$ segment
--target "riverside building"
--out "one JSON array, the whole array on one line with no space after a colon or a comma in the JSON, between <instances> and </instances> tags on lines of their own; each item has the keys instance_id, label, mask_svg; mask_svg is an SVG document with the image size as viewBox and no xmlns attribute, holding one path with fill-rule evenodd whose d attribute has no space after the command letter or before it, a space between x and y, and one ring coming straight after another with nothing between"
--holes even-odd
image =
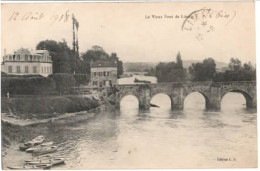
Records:
<instances>
[{"instance_id":1,"label":"riverside building","mask_svg":"<svg viewBox=\"0 0 260 171\"><path fill-rule=\"evenodd\" d=\"M53 73L53 69L51 57L48 50L40 50L30 51L27 49L22 48L18 50L11 54L6 54L6 51L4 54L2 64L2 72L4 72L11 75L41 75L46 77L51 74Z\"/></svg>"},{"instance_id":2,"label":"riverside building","mask_svg":"<svg viewBox=\"0 0 260 171\"><path fill-rule=\"evenodd\" d=\"M90 81L91 87L109 87L113 86L117 84L117 62L111 61L96 61L90 63L91 71L91 77L90 75L91 83Z\"/></svg>"}]
</instances>

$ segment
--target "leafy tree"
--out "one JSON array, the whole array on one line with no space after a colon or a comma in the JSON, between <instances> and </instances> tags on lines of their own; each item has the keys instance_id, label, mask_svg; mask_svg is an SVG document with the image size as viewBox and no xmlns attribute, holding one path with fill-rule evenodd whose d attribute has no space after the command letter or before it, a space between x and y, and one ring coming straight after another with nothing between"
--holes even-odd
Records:
<instances>
[{"instance_id":1,"label":"leafy tree","mask_svg":"<svg viewBox=\"0 0 260 171\"><path fill-rule=\"evenodd\" d=\"M232 70L240 70L241 68L241 61L239 59L235 58L231 58L230 61L229 65L228 66L229 69Z\"/></svg>"},{"instance_id":2,"label":"leafy tree","mask_svg":"<svg viewBox=\"0 0 260 171\"><path fill-rule=\"evenodd\" d=\"M192 77L192 81L209 81L213 79L216 73L216 65L214 59L210 58L206 58L208 59L204 59L202 63L193 63L189 68L189 73L190 73Z\"/></svg>"},{"instance_id":3,"label":"leafy tree","mask_svg":"<svg viewBox=\"0 0 260 171\"><path fill-rule=\"evenodd\" d=\"M251 62L245 63L244 64L242 68L241 65L242 67L241 61L237 59L231 58L230 60L229 69L224 72L218 72L214 78L215 83L216 82L220 82L237 81L249 81L256 80L256 71L252 65Z\"/></svg>"},{"instance_id":4,"label":"leafy tree","mask_svg":"<svg viewBox=\"0 0 260 171\"><path fill-rule=\"evenodd\" d=\"M88 63L92 62L90 61L105 60L109 60L109 54L105 52L103 48L99 46L92 46L92 48L84 53L82 55L82 59Z\"/></svg>"},{"instance_id":5,"label":"leafy tree","mask_svg":"<svg viewBox=\"0 0 260 171\"><path fill-rule=\"evenodd\" d=\"M111 53L110 60L115 61L117 61L117 73L118 79L123 73L123 62L119 60L118 55L117 57L117 53Z\"/></svg>"},{"instance_id":6,"label":"leafy tree","mask_svg":"<svg viewBox=\"0 0 260 171\"><path fill-rule=\"evenodd\" d=\"M254 68L251 63L252 62L247 62L249 63L244 63L243 67L245 71L246 70L253 70Z\"/></svg>"},{"instance_id":7,"label":"leafy tree","mask_svg":"<svg viewBox=\"0 0 260 171\"><path fill-rule=\"evenodd\" d=\"M180 52L179 51L176 58L177 64L180 68L183 68L183 65Z\"/></svg>"},{"instance_id":8,"label":"leafy tree","mask_svg":"<svg viewBox=\"0 0 260 171\"><path fill-rule=\"evenodd\" d=\"M73 87L74 85L75 87L75 79L73 75L72 74L62 73L58 73L50 75L48 77L54 80L56 84L56 88L59 93L60 94L64 94L66 90L67 90Z\"/></svg>"},{"instance_id":9,"label":"leafy tree","mask_svg":"<svg viewBox=\"0 0 260 171\"><path fill-rule=\"evenodd\" d=\"M73 51L68 46L66 41L64 39L62 42L58 42L53 40L45 40L40 42L39 42L37 46L36 47L37 50L48 50L52 59L53 63L53 73L73 73L75 68L76 73L82 73L81 68L81 62L78 56L77 58L77 55L75 60L75 55ZM74 69L74 65L76 65L75 67Z\"/></svg>"},{"instance_id":10,"label":"leafy tree","mask_svg":"<svg viewBox=\"0 0 260 171\"><path fill-rule=\"evenodd\" d=\"M186 78L186 71L183 67L181 56L179 51L176 57L176 62L163 63L161 62L154 68L151 69L146 75L156 76L158 80L158 82L180 82L185 80Z\"/></svg>"}]
</instances>

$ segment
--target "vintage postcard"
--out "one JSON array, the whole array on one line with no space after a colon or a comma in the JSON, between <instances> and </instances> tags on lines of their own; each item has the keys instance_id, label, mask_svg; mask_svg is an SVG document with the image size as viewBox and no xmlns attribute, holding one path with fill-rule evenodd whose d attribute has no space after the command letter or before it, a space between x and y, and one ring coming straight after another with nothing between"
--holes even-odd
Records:
<instances>
[{"instance_id":1,"label":"vintage postcard","mask_svg":"<svg viewBox=\"0 0 260 171\"><path fill-rule=\"evenodd\" d=\"M33 3L1 3L1 93L2 169L89 169L194 168L257 168L257 159L256 64L255 33L255 5L253 1L238 2L123 2Z\"/></svg>"}]
</instances>

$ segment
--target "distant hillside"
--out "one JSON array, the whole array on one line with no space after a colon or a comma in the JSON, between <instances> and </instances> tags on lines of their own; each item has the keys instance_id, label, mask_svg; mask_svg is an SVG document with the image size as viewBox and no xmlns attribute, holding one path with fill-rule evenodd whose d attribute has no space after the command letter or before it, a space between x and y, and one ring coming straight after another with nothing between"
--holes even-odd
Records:
<instances>
[{"instance_id":1,"label":"distant hillside","mask_svg":"<svg viewBox=\"0 0 260 171\"><path fill-rule=\"evenodd\" d=\"M124 64L123 62L124 71L127 72L144 72L146 70L150 70L152 68L157 67L155 66L159 63L157 62L125 62ZM195 60L183 60L183 64L184 68L188 68L192 63L202 62L201 61ZM218 70L224 67L227 67L228 65L227 63L215 61L216 63L216 67Z\"/></svg>"}]
</instances>

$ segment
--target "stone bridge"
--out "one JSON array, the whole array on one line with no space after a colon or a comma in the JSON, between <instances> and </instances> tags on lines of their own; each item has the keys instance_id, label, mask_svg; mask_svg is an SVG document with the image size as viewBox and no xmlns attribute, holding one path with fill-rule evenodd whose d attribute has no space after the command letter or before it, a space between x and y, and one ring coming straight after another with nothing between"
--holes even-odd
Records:
<instances>
[{"instance_id":1,"label":"stone bridge","mask_svg":"<svg viewBox=\"0 0 260 171\"><path fill-rule=\"evenodd\" d=\"M171 105L173 110L178 110L183 109L184 105L184 100L190 93L197 92L203 95L205 99L206 105L206 109L210 109L219 110L221 107L221 101L224 95L229 92L237 92L242 93L246 100L246 106L249 108L256 108L256 81L247 81L245 82L197 82L175 83L169 83L147 84L123 85L117 85L118 90L115 94L115 102L118 107L120 106L120 102L122 98L128 95L132 95L138 98L139 104L139 108L148 109L150 106L150 101L155 94L163 93L169 96L171 100Z\"/></svg>"}]
</instances>

